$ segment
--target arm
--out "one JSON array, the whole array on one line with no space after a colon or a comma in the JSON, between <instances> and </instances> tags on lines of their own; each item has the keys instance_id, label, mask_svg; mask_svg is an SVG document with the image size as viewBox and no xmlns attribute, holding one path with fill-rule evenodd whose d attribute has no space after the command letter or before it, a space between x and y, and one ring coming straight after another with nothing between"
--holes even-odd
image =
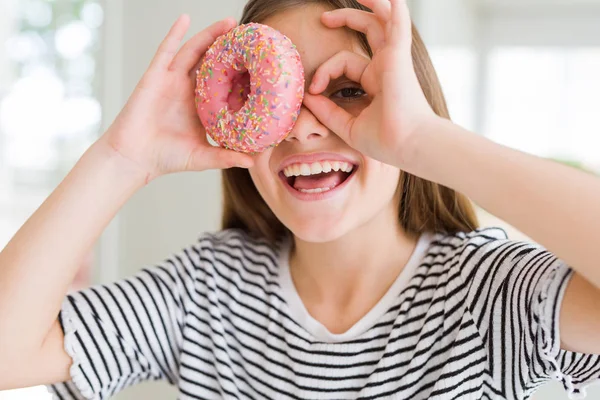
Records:
<instances>
[{"instance_id":1,"label":"arm","mask_svg":"<svg viewBox=\"0 0 600 400\"><path fill-rule=\"evenodd\" d=\"M43 381L52 382L67 380L70 360L62 348L62 333L57 322L57 317L63 299L80 266L80 262L116 213L131 195L144 184L144 175L108 147L98 143L89 149L65 179L23 226L0 254L0 390L25 386ZM48 360L43 365L49 371L43 371L45 376L38 376L34 373L23 373L29 366L38 364L40 360Z\"/></svg>"},{"instance_id":2,"label":"arm","mask_svg":"<svg viewBox=\"0 0 600 400\"><path fill-rule=\"evenodd\" d=\"M82 260L111 219L134 192L158 176L176 172L251 166L253 162L251 156L211 146L197 116L194 104L193 75L198 61L215 39L235 25L235 21L229 19L218 22L195 35L179 49L190 23L186 15L178 19L159 48L148 70L110 129L85 154L60 185L19 231L0 254L0 390L43 383L55 383L66 379L70 360L63 350L63 334L57 318L62 302Z\"/></svg>"},{"instance_id":3,"label":"arm","mask_svg":"<svg viewBox=\"0 0 600 400\"><path fill-rule=\"evenodd\" d=\"M424 127L415 139L410 158L413 173L455 189L465 194L488 211L516 227L559 257L575 270L576 274L569 284L564 298L560 321L563 348L576 351L600 353L600 343L593 339L600 330L600 263L598 259L598 245L600 241L600 179L594 176L549 160L543 159L502 146L465 130L447 120L437 119Z\"/></svg>"},{"instance_id":4,"label":"arm","mask_svg":"<svg viewBox=\"0 0 600 400\"><path fill-rule=\"evenodd\" d=\"M491 213L512 224L572 266L584 277L600 288L600 269L597 247L600 242L600 179L594 176L549 160L543 159L502 146L453 124L447 120L437 119L422 129L415 141L412 169L418 175L462 192Z\"/></svg>"}]
</instances>

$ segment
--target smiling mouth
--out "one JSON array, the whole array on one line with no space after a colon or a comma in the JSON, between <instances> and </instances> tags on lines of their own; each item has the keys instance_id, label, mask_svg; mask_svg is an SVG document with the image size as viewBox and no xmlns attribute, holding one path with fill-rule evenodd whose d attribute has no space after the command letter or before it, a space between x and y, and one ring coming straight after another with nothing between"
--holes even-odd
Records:
<instances>
[{"instance_id":1,"label":"smiling mouth","mask_svg":"<svg viewBox=\"0 0 600 400\"><path fill-rule=\"evenodd\" d=\"M332 191L347 181L356 171L358 167L350 163L341 161L323 161L309 164L301 163L290 165L280 172L280 176L285 183L292 189L303 194L318 194Z\"/></svg>"}]
</instances>

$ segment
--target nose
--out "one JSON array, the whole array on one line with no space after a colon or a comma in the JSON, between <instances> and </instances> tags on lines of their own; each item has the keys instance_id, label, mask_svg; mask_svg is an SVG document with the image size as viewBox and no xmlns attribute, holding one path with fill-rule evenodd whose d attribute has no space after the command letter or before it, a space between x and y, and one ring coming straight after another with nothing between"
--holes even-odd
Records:
<instances>
[{"instance_id":1,"label":"nose","mask_svg":"<svg viewBox=\"0 0 600 400\"><path fill-rule=\"evenodd\" d=\"M317 119L306 107L302 106L297 120L291 132L285 140L288 142L306 142L310 140L321 139L327 137L329 134L329 130L317 120Z\"/></svg>"}]
</instances>

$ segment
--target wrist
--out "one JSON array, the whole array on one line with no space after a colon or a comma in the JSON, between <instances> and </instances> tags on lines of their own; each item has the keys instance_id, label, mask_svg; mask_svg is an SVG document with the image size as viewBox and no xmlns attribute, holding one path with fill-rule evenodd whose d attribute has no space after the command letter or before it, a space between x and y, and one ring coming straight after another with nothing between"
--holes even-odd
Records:
<instances>
[{"instance_id":1,"label":"wrist","mask_svg":"<svg viewBox=\"0 0 600 400\"><path fill-rule=\"evenodd\" d=\"M90 147L89 152L93 154L93 158L97 159L104 164L108 166L108 168L119 172L120 179L130 182L132 185L142 187L148 184L154 177L144 168L140 165L124 155L110 139L109 131L107 132Z\"/></svg>"},{"instance_id":2,"label":"wrist","mask_svg":"<svg viewBox=\"0 0 600 400\"><path fill-rule=\"evenodd\" d=\"M413 127L410 133L404 141L400 150L400 168L410 173L428 179L422 174L426 170L427 156L427 152L436 140L436 135L448 129L452 122L448 120L433 114L420 119Z\"/></svg>"},{"instance_id":3,"label":"wrist","mask_svg":"<svg viewBox=\"0 0 600 400\"><path fill-rule=\"evenodd\" d=\"M459 191L468 195L470 179L479 169L472 166L482 163L482 157L487 160L493 152L489 146L491 142L481 136L467 130L445 118L437 117L426 122L415 136L411 145L411 157L409 167L406 171L422 178Z\"/></svg>"}]
</instances>

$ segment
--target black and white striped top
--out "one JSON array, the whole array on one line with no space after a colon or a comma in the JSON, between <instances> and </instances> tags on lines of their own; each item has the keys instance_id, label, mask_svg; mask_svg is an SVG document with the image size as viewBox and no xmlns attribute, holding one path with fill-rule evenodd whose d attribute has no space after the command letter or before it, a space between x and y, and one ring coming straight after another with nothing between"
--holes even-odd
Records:
<instances>
[{"instance_id":1,"label":"black and white striped top","mask_svg":"<svg viewBox=\"0 0 600 400\"><path fill-rule=\"evenodd\" d=\"M146 380L165 379L179 388L179 399L464 399L526 399L547 380L559 379L570 394L581 394L584 386L600 378L600 357L561 351L558 320L561 298L573 271L546 250L535 245L510 241L501 229L487 229L453 235L422 235L409 263L380 302L349 331L334 335L308 314L296 292L288 271L288 245L271 246L235 230L203 235L198 242L156 266L110 286L98 286L67 296L60 317L65 334L65 347L73 359L70 382L49 387L58 399L106 399L124 388Z\"/></svg>"}]
</instances>

